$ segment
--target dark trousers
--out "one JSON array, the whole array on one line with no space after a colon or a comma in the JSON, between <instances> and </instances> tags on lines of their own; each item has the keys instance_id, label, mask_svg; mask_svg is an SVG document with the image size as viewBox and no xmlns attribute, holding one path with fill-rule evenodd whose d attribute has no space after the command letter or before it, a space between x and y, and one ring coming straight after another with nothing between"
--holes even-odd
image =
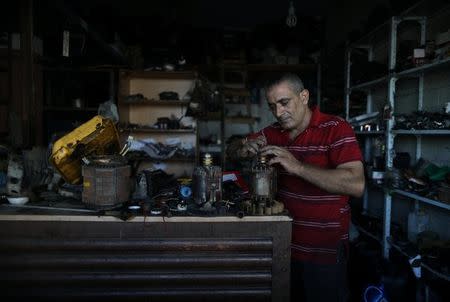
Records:
<instances>
[{"instance_id":1,"label":"dark trousers","mask_svg":"<svg viewBox=\"0 0 450 302\"><path fill-rule=\"evenodd\" d=\"M336 264L321 264L309 263L292 260L291 265L291 302L330 302L334 301L339 302L346 302L349 298L347 280L347 259L345 246L339 249Z\"/></svg>"}]
</instances>

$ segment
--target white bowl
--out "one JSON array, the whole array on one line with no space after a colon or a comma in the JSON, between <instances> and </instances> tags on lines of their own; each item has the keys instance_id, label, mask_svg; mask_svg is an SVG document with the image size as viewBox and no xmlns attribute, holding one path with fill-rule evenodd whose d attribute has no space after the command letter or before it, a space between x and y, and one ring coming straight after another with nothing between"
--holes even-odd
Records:
<instances>
[{"instance_id":1,"label":"white bowl","mask_svg":"<svg viewBox=\"0 0 450 302\"><path fill-rule=\"evenodd\" d=\"M29 200L29 198L27 197L7 197L7 201L8 200L10 204L15 205L22 205L26 204Z\"/></svg>"}]
</instances>

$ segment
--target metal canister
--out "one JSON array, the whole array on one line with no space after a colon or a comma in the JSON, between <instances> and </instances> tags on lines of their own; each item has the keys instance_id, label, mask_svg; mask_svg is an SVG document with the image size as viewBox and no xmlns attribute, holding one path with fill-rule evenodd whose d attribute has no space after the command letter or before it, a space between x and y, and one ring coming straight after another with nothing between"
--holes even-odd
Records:
<instances>
[{"instance_id":1,"label":"metal canister","mask_svg":"<svg viewBox=\"0 0 450 302\"><path fill-rule=\"evenodd\" d=\"M274 192L276 191L276 174L274 168L267 164L267 160L265 156L259 155L257 160L255 164L251 170L252 176L251 178L252 196L254 208L254 213L258 215L270 214L271 209L273 201Z\"/></svg>"},{"instance_id":2,"label":"metal canister","mask_svg":"<svg viewBox=\"0 0 450 302\"><path fill-rule=\"evenodd\" d=\"M130 190L130 179L131 169L123 157L115 156L97 156L88 158L82 168L83 182L82 202L89 208L108 210L118 207L129 200Z\"/></svg>"}]
</instances>

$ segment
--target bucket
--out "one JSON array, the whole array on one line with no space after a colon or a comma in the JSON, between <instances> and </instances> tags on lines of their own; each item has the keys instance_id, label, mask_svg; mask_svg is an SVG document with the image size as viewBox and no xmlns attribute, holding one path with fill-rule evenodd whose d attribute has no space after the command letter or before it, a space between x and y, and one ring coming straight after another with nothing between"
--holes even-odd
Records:
<instances>
[{"instance_id":1,"label":"bucket","mask_svg":"<svg viewBox=\"0 0 450 302\"><path fill-rule=\"evenodd\" d=\"M96 156L98 157L88 158L87 163L82 167L83 183L82 201L89 208L107 210L118 207L129 200L130 188L130 180L131 168L122 157L112 156Z\"/></svg>"}]
</instances>

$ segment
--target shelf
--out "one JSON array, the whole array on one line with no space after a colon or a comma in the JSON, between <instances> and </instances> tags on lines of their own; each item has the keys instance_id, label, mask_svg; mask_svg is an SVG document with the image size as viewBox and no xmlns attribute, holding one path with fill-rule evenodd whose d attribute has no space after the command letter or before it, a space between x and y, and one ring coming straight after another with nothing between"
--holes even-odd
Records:
<instances>
[{"instance_id":1,"label":"shelf","mask_svg":"<svg viewBox=\"0 0 450 302\"><path fill-rule=\"evenodd\" d=\"M317 65L315 64L248 64L247 66L247 70L250 71L272 71L276 72L283 71L317 71Z\"/></svg>"},{"instance_id":2,"label":"shelf","mask_svg":"<svg viewBox=\"0 0 450 302\"><path fill-rule=\"evenodd\" d=\"M450 281L450 275L446 273L438 271L439 268L433 268L429 265L421 261L420 264L421 267L427 270L435 276L443 280ZM393 237L388 237L387 239L391 247L392 247L396 250L401 254L409 259L410 259L414 257L419 253L412 253L414 254L409 253L403 248L397 244L396 244L392 238ZM421 255L422 260L423 259L423 255Z\"/></svg>"},{"instance_id":3,"label":"shelf","mask_svg":"<svg viewBox=\"0 0 450 302\"><path fill-rule=\"evenodd\" d=\"M259 118L253 117L226 117L225 120L231 122L235 123L239 123L246 124L253 123L259 120Z\"/></svg>"},{"instance_id":4,"label":"shelf","mask_svg":"<svg viewBox=\"0 0 450 302\"><path fill-rule=\"evenodd\" d=\"M397 189L392 189L382 185L379 185L375 184L370 187L375 188L376 188L381 190L391 192L389 193L394 193L422 202L438 207L443 209L450 210L450 204L445 202L428 198L403 190Z\"/></svg>"},{"instance_id":5,"label":"shelf","mask_svg":"<svg viewBox=\"0 0 450 302\"><path fill-rule=\"evenodd\" d=\"M193 157L174 157L176 156L166 159L154 159L148 156L131 156L133 157L129 157L128 160L133 161L142 161L161 162L186 162L193 163L195 162L195 158Z\"/></svg>"},{"instance_id":6,"label":"shelf","mask_svg":"<svg viewBox=\"0 0 450 302\"><path fill-rule=\"evenodd\" d=\"M260 72L317 72L317 65L312 63L298 64L249 64L233 61L228 62L223 62L223 64L219 64L219 66L223 66L224 70L231 71L235 70L237 71ZM201 71L202 70L214 69L216 67L209 65L205 65L200 67Z\"/></svg>"},{"instance_id":7,"label":"shelf","mask_svg":"<svg viewBox=\"0 0 450 302\"><path fill-rule=\"evenodd\" d=\"M222 145L214 144L210 144L208 145L200 145L200 151L207 152L221 152Z\"/></svg>"},{"instance_id":8,"label":"shelf","mask_svg":"<svg viewBox=\"0 0 450 302\"><path fill-rule=\"evenodd\" d=\"M143 127L141 128L124 128L121 130L126 131L132 132L151 133L159 133L163 134L168 133L174 133L183 134L190 133L188 134L195 133L196 130L194 129L163 129L149 128Z\"/></svg>"},{"instance_id":9,"label":"shelf","mask_svg":"<svg viewBox=\"0 0 450 302\"><path fill-rule=\"evenodd\" d=\"M189 103L189 101L171 100L145 100L143 101L129 102L123 101L122 103L125 105L132 105L151 106L187 106Z\"/></svg>"},{"instance_id":10,"label":"shelf","mask_svg":"<svg viewBox=\"0 0 450 302\"><path fill-rule=\"evenodd\" d=\"M94 107L86 107L82 108L70 107L49 106L45 106L44 109L44 111L82 111L97 112L98 108Z\"/></svg>"},{"instance_id":11,"label":"shelf","mask_svg":"<svg viewBox=\"0 0 450 302\"><path fill-rule=\"evenodd\" d=\"M396 60L399 53L399 45L407 38L404 33L412 31L417 36L417 40L424 44L426 40L425 34L437 35L439 29L433 27L431 32L427 26L428 20L432 23L448 17L450 10L450 5L446 5L442 2L429 4L430 1L421 1L399 15L390 18L367 35L348 46L345 56L345 112L348 120L351 109L351 94L357 91L365 92L366 101L365 108L373 112L374 105L378 103L379 93L384 90L383 101L392 108L396 108L396 104L406 102L406 95L398 93L398 80L405 78L420 77L415 85L400 85L402 92L412 86L418 88L411 95L417 96L417 107L421 108L425 103L424 96L435 87L425 80L425 72L439 72L450 69L450 57L420 65L410 66L403 70ZM388 188L386 184L378 185L374 184L370 187L380 188L384 191L383 198L382 233L380 237L383 257L388 259L390 246L388 240L391 233L392 216L400 217L398 213L394 213L393 208L395 199L409 199L436 207L440 210L450 210L450 203L425 197L402 189ZM385 142L386 156L384 160L387 171L393 166L395 151L399 146L395 144L395 135L403 135L416 136L416 156L422 156L422 136L446 138L450 137L450 130L432 129L423 130L401 129L395 129L395 120L391 117L386 124L385 132L355 131L355 135L365 135L366 141L366 147L369 147L368 135L385 135ZM363 55L367 54L367 61L385 60L384 56L377 50L388 48L385 70L381 70L378 78L371 80L356 78L351 81L352 61L352 51L356 48L364 49ZM362 209L366 212L371 208L371 199L379 198L370 196L366 189L363 201ZM415 104L409 102L405 108L411 111ZM447 84L444 77L439 77L438 82ZM399 25L405 20L408 24ZM355 80L365 81L357 84ZM412 149L412 146L407 146L407 150ZM372 88L376 93L370 92ZM364 137L359 137L360 142ZM427 144L432 142L427 140Z\"/></svg>"},{"instance_id":12,"label":"shelf","mask_svg":"<svg viewBox=\"0 0 450 302\"><path fill-rule=\"evenodd\" d=\"M222 113L218 111L213 111L215 112L206 112L208 113L204 116L199 117L198 116L197 121L203 122L212 121L221 121L221 115Z\"/></svg>"},{"instance_id":13,"label":"shelf","mask_svg":"<svg viewBox=\"0 0 450 302\"><path fill-rule=\"evenodd\" d=\"M361 90L376 86L384 83L388 81L389 77L390 76L384 76L377 79L370 81L361 83L350 87L350 90Z\"/></svg>"},{"instance_id":14,"label":"shelf","mask_svg":"<svg viewBox=\"0 0 450 302\"><path fill-rule=\"evenodd\" d=\"M225 87L219 90L226 96L233 96L250 97L250 95L251 95L248 89L244 88L233 88Z\"/></svg>"},{"instance_id":15,"label":"shelf","mask_svg":"<svg viewBox=\"0 0 450 302\"><path fill-rule=\"evenodd\" d=\"M392 130L392 133L398 135L450 135L450 130Z\"/></svg>"},{"instance_id":16,"label":"shelf","mask_svg":"<svg viewBox=\"0 0 450 302\"><path fill-rule=\"evenodd\" d=\"M435 70L439 68L445 67L450 64L450 57L447 58L439 61L438 61L420 66L405 70L400 72L394 73L394 76L398 78L402 78L406 77L417 76L426 71Z\"/></svg>"},{"instance_id":17,"label":"shelf","mask_svg":"<svg viewBox=\"0 0 450 302\"><path fill-rule=\"evenodd\" d=\"M69 66L44 66L42 71L59 72L102 72L107 73L113 72L115 68L116 69L120 68L122 66L106 65L100 65L96 66L79 66L75 67Z\"/></svg>"},{"instance_id":18,"label":"shelf","mask_svg":"<svg viewBox=\"0 0 450 302\"><path fill-rule=\"evenodd\" d=\"M412 199L432 205L446 210L450 210L450 204L440 201L427 198L423 197L419 195L402 190L396 189L395 189L391 191L391 192L408 197Z\"/></svg>"},{"instance_id":19,"label":"shelf","mask_svg":"<svg viewBox=\"0 0 450 302\"><path fill-rule=\"evenodd\" d=\"M449 8L448 6L443 8L439 5L432 5L427 1L416 1L416 3L407 9L401 12L397 16L397 18L408 18L408 16L430 16L434 15L437 11L441 11ZM389 32L391 22L390 18L384 22L377 26L373 29L366 33L360 38L348 46L352 47L356 47L359 45L365 45L371 42L374 36L378 34L384 36Z\"/></svg>"},{"instance_id":20,"label":"shelf","mask_svg":"<svg viewBox=\"0 0 450 302\"><path fill-rule=\"evenodd\" d=\"M355 131L353 132L357 135L384 135L385 133L385 131Z\"/></svg>"},{"instance_id":21,"label":"shelf","mask_svg":"<svg viewBox=\"0 0 450 302\"><path fill-rule=\"evenodd\" d=\"M121 71L129 78L155 79L182 79L191 80L196 78L196 76L195 72L191 71L125 71Z\"/></svg>"},{"instance_id":22,"label":"shelf","mask_svg":"<svg viewBox=\"0 0 450 302\"><path fill-rule=\"evenodd\" d=\"M384 83L388 81L392 77L399 78L403 78L408 77L417 76L426 71L436 70L439 68L445 67L450 64L450 57L445 59L435 62L416 67L399 72L384 76L374 80L366 82L361 83L350 87L350 90L361 90L370 88Z\"/></svg>"},{"instance_id":23,"label":"shelf","mask_svg":"<svg viewBox=\"0 0 450 302\"><path fill-rule=\"evenodd\" d=\"M364 228L362 226L358 225L353 222L352 221L353 226L360 232L371 238L380 243L381 243L381 238L378 236L368 231Z\"/></svg>"}]
</instances>

